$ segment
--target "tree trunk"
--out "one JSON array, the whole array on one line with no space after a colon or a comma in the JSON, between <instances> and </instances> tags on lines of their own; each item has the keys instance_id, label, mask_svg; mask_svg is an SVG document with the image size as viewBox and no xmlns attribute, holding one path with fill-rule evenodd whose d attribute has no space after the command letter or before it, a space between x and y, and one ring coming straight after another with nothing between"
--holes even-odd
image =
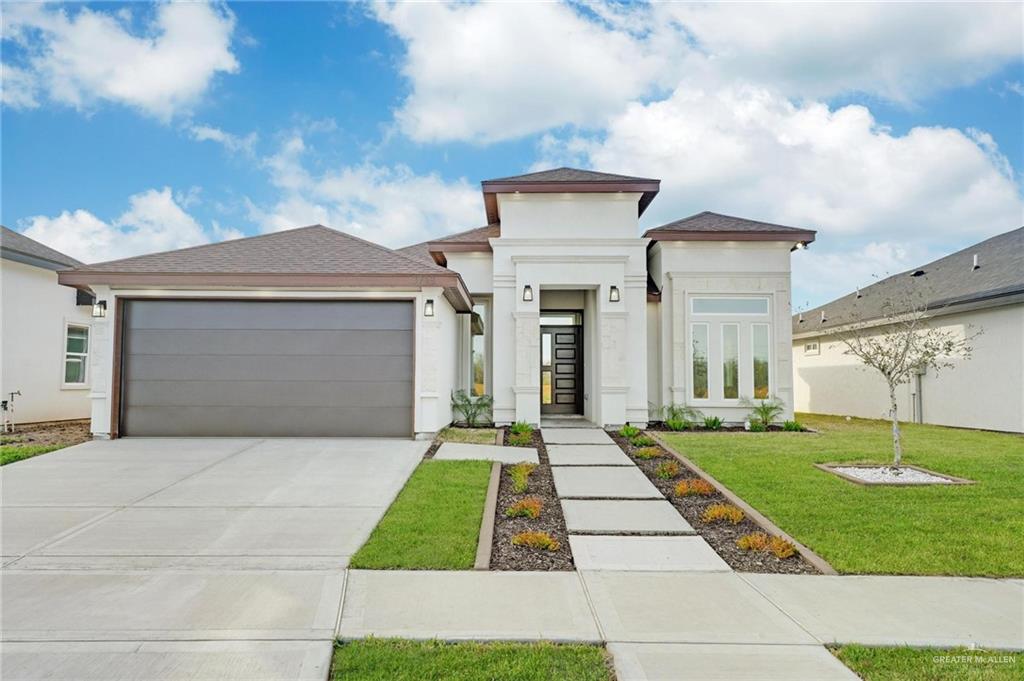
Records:
<instances>
[{"instance_id":1,"label":"tree trunk","mask_svg":"<svg viewBox=\"0 0 1024 681\"><path fill-rule=\"evenodd\" d=\"M898 418L897 403L894 385L890 387L890 414L892 422L892 433L894 457L893 462L893 468L900 468L902 458L901 437L900 428Z\"/></svg>"}]
</instances>

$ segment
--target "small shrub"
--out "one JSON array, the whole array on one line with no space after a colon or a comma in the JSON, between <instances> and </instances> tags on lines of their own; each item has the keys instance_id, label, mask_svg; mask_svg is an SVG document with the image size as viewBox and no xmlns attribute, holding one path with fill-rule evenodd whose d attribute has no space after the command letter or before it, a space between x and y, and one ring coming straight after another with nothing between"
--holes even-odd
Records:
<instances>
[{"instance_id":1,"label":"small shrub","mask_svg":"<svg viewBox=\"0 0 1024 681\"><path fill-rule=\"evenodd\" d=\"M717 503L707 507L701 516L701 520L706 523L726 521L734 525L742 521L745 517L743 511L734 505Z\"/></svg>"},{"instance_id":2,"label":"small shrub","mask_svg":"<svg viewBox=\"0 0 1024 681\"><path fill-rule=\"evenodd\" d=\"M750 533L739 538L736 543L741 550L748 551L764 551L768 549L769 543L769 536L763 532Z\"/></svg>"},{"instance_id":3,"label":"small shrub","mask_svg":"<svg viewBox=\"0 0 1024 681\"><path fill-rule=\"evenodd\" d=\"M784 402L776 397L770 396L767 398L754 402L747 399L742 400L742 404L751 408L749 419L753 430L753 423L759 423L765 427L757 432L762 432L776 420L784 411Z\"/></svg>"},{"instance_id":4,"label":"small shrub","mask_svg":"<svg viewBox=\"0 0 1024 681\"><path fill-rule=\"evenodd\" d=\"M666 427L670 430L678 432L679 431L687 430L691 425L688 421L677 419L669 419L664 422Z\"/></svg>"},{"instance_id":5,"label":"small shrub","mask_svg":"<svg viewBox=\"0 0 1024 681\"><path fill-rule=\"evenodd\" d=\"M792 543L778 536L772 536L769 542L768 550L774 555L781 559L786 559L796 554L796 548Z\"/></svg>"},{"instance_id":6,"label":"small shrub","mask_svg":"<svg viewBox=\"0 0 1024 681\"><path fill-rule=\"evenodd\" d=\"M491 396L487 395L482 395L477 397L473 397L467 394L465 390L459 390L452 393L451 400L452 410L461 415L464 423L471 427L475 427L478 423L479 419L485 414L489 414L493 404L493 400Z\"/></svg>"},{"instance_id":7,"label":"small shrub","mask_svg":"<svg viewBox=\"0 0 1024 681\"><path fill-rule=\"evenodd\" d=\"M641 434L634 437L629 440L634 447L649 447L657 444L655 440L649 436Z\"/></svg>"},{"instance_id":8,"label":"small shrub","mask_svg":"<svg viewBox=\"0 0 1024 681\"><path fill-rule=\"evenodd\" d=\"M716 490L710 483L700 478L692 478L681 481L676 485L675 490L676 496L689 496L693 495L702 496L712 496Z\"/></svg>"},{"instance_id":9,"label":"small shrub","mask_svg":"<svg viewBox=\"0 0 1024 681\"><path fill-rule=\"evenodd\" d=\"M510 467L509 472L513 486L513 491L517 493L522 493L526 491L528 487L528 480L529 476L537 465L527 462L523 462Z\"/></svg>"},{"instance_id":10,"label":"small shrub","mask_svg":"<svg viewBox=\"0 0 1024 681\"><path fill-rule=\"evenodd\" d=\"M509 445L512 446L523 447L532 445L532 432L530 433L509 433L508 438Z\"/></svg>"},{"instance_id":11,"label":"small shrub","mask_svg":"<svg viewBox=\"0 0 1024 681\"><path fill-rule=\"evenodd\" d=\"M533 428L528 422L518 421L509 426L509 432L512 434L523 434L532 435Z\"/></svg>"},{"instance_id":12,"label":"small shrub","mask_svg":"<svg viewBox=\"0 0 1024 681\"><path fill-rule=\"evenodd\" d=\"M541 531L528 531L514 535L511 540L512 545L551 551L557 551L560 547L560 543L552 537L549 533Z\"/></svg>"},{"instance_id":13,"label":"small shrub","mask_svg":"<svg viewBox=\"0 0 1024 681\"><path fill-rule=\"evenodd\" d=\"M752 432L767 432L767 426L763 423L759 421L751 421L749 430Z\"/></svg>"},{"instance_id":14,"label":"small shrub","mask_svg":"<svg viewBox=\"0 0 1024 681\"><path fill-rule=\"evenodd\" d=\"M531 496L520 500L507 508L505 512L506 517L525 517L535 519L539 517L543 506L543 502L540 498Z\"/></svg>"},{"instance_id":15,"label":"small shrub","mask_svg":"<svg viewBox=\"0 0 1024 681\"><path fill-rule=\"evenodd\" d=\"M783 430L791 432L802 432L806 430L804 426L797 421L793 420L786 420L783 425Z\"/></svg>"},{"instance_id":16,"label":"small shrub","mask_svg":"<svg viewBox=\"0 0 1024 681\"><path fill-rule=\"evenodd\" d=\"M644 447L634 450L633 455L637 458L644 460L648 460L661 457L663 455L662 450L654 446L647 446L649 447Z\"/></svg>"},{"instance_id":17,"label":"small shrub","mask_svg":"<svg viewBox=\"0 0 1024 681\"><path fill-rule=\"evenodd\" d=\"M655 476L660 479L665 480L669 480L678 476L680 472L680 467L676 462L670 461L659 463L655 470Z\"/></svg>"},{"instance_id":18,"label":"small shrub","mask_svg":"<svg viewBox=\"0 0 1024 681\"><path fill-rule=\"evenodd\" d=\"M716 416L708 416L704 418L704 427L710 430L717 431L722 428L723 422L721 418Z\"/></svg>"},{"instance_id":19,"label":"small shrub","mask_svg":"<svg viewBox=\"0 0 1024 681\"><path fill-rule=\"evenodd\" d=\"M670 430L677 431L685 430L691 427L694 423L703 418L701 412L689 406L675 404L671 404L663 407L664 419L664 423Z\"/></svg>"},{"instance_id":20,"label":"small shrub","mask_svg":"<svg viewBox=\"0 0 1024 681\"><path fill-rule=\"evenodd\" d=\"M641 434L641 430L635 426L627 424L621 428L619 432L620 436L627 439L631 439Z\"/></svg>"}]
</instances>

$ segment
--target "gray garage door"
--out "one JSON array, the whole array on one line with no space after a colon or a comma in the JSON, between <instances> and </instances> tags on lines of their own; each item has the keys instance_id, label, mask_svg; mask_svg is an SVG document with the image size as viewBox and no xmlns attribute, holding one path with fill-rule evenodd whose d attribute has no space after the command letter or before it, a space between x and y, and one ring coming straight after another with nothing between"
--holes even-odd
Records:
<instances>
[{"instance_id":1,"label":"gray garage door","mask_svg":"<svg viewBox=\"0 0 1024 681\"><path fill-rule=\"evenodd\" d=\"M405 301L327 301L128 301L124 325L121 434L139 436L410 436L412 432L413 354L413 305Z\"/></svg>"}]
</instances>

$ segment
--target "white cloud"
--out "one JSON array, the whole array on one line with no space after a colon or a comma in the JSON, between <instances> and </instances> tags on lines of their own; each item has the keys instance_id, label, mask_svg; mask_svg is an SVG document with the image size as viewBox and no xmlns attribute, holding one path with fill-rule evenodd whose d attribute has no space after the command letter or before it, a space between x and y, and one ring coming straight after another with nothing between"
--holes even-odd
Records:
<instances>
[{"instance_id":1,"label":"white cloud","mask_svg":"<svg viewBox=\"0 0 1024 681\"><path fill-rule=\"evenodd\" d=\"M258 135L254 132L241 136L230 133L216 127L204 125L190 125L188 131L193 140L200 141L212 141L221 145L227 150L233 153L242 153L249 156L254 154L255 146L258 141Z\"/></svg>"},{"instance_id":2,"label":"white cloud","mask_svg":"<svg viewBox=\"0 0 1024 681\"><path fill-rule=\"evenodd\" d=\"M72 12L40 4L9 3L4 6L3 39L17 45L20 56L14 72L5 67L5 90L11 86L13 94L4 98L12 106L30 107L38 105L44 94L52 101L84 110L103 100L130 106L165 121L191 107L208 88L216 73L234 73L240 67L230 49L236 18L225 6L191 2L159 4L150 22L142 31L132 31L132 17L124 12L108 13L81 7Z\"/></svg>"},{"instance_id":3,"label":"white cloud","mask_svg":"<svg viewBox=\"0 0 1024 681\"><path fill-rule=\"evenodd\" d=\"M64 211L56 217L36 216L21 221L20 225L27 236L80 260L91 263L180 248L241 236L237 230L220 228L216 223L213 229L206 230L176 202L170 188L153 189L131 196L128 210L112 222L106 222L87 210Z\"/></svg>"},{"instance_id":4,"label":"white cloud","mask_svg":"<svg viewBox=\"0 0 1024 681\"><path fill-rule=\"evenodd\" d=\"M307 148L301 136L293 135L285 139L278 153L264 161L272 183L281 190L281 197L269 206L249 201L250 217L265 230L272 231L319 223L391 247L403 246L446 233L483 225L484 214L480 192L463 178L450 183L436 174L418 175L405 165L386 166L365 164L330 169L314 174L304 164Z\"/></svg>"}]
</instances>

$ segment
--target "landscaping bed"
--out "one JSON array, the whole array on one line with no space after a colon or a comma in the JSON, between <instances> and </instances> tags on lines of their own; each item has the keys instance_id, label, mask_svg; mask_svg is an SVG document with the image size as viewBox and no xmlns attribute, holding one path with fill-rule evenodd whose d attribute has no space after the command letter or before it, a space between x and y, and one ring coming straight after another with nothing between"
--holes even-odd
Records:
<instances>
[{"instance_id":1,"label":"landscaping bed","mask_svg":"<svg viewBox=\"0 0 1024 681\"><path fill-rule=\"evenodd\" d=\"M661 456L647 459L636 456L636 450L649 447L638 447L616 432L609 432L611 437L695 530L722 558L731 567L737 571L778 574L821 574L818 570L801 558L799 553L787 558L780 558L769 552L758 550L743 550L736 543L741 537L764 531L761 527L746 517L736 524L726 522L705 523L701 517L709 507L716 504L729 504L724 496L716 490L709 496L692 495L688 496L676 496L675 487L681 480L700 477L658 444L648 445L660 451ZM662 479L655 474L659 466L666 462L678 463L680 473L670 479Z\"/></svg>"},{"instance_id":2,"label":"landscaping bed","mask_svg":"<svg viewBox=\"0 0 1024 681\"><path fill-rule=\"evenodd\" d=\"M423 681L429 679L443 679L447 681L486 681L503 680L530 681L613 681L614 675L611 658L603 646L574 644L491 642L468 642L419 641L373 638L336 644L331 667L330 681Z\"/></svg>"},{"instance_id":3,"label":"landscaping bed","mask_svg":"<svg viewBox=\"0 0 1024 681\"><path fill-rule=\"evenodd\" d=\"M574 563L568 541L568 534L560 502L556 493L545 446L538 429L533 429L529 446L523 449L536 449L540 462L528 476L528 487L525 493L517 493L513 488L511 470L515 465L503 465L498 494L490 569L496 570L545 571L574 570ZM559 545L556 551L512 545L512 539L521 532L547 532ZM542 503L540 517L506 517L506 509L528 497L537 497ZM505 431L505 444L509 447L510 430Z\"/></svg>"},{"instance_id":4,"label":"landscaping bed","mask_svg":"<svg viewBox=\"0 0 1024 681\"><path fill-rule=\"evenodd\" d=\"M0 434L0 465L11 463L87 441L91 439L90 422L87 418L78 420L50 422L15 426L15 432Z\"/></svg>"}]
</instances>

